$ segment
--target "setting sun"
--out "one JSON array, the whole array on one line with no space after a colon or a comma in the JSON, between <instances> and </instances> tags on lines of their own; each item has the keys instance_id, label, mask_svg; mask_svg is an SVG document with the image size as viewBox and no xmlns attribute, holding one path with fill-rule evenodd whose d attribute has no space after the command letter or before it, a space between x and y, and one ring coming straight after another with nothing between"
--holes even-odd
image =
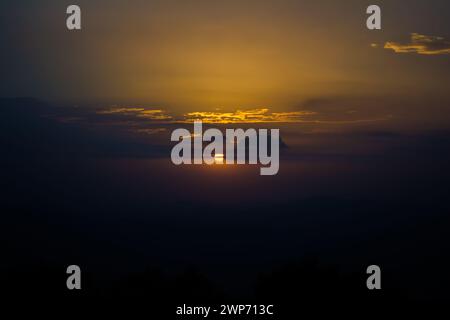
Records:
<instances>
[{"instance_id":1,"label":"setting sun","mask_svg":"<svg viewBox=\"0 0 450 320\"><path fill-rule=\"evenodd\" d=\"M214 159L215 164L223 164L224 162L224 154L218 153L219 154L215 154Z\"/></svg>"}]
</instances>

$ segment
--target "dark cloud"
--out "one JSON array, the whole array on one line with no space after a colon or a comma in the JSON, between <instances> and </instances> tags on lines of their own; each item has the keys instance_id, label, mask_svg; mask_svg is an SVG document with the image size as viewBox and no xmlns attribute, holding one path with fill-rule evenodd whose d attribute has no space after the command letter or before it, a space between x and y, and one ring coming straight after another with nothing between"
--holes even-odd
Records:
<instances>
[{"instance_id":1,"label":"dark cloud","mask_svg":"<svg viewBox=\"0 0 450 320\"><path fill-rule=\"evenodd\" d=\"M306 110L314 112L314 116L312 116L308 119L316 123L345 124L360 123L386 121L392 119L392 111L385 108L381 108L380 106L386 103L385 98L382 102L380 98L374 97L367 97L331 96L329 97L318 97L309 99L297 105L295 109Z\"/></svg>"},{"instance_id":2,"label":"dark cloud","mask_svg":"<svg viewBox=\"0 0 450 320\"><path fill-rule=\"evenodd\" d=\"M108 158L121 157L137 158L146 157L160 157L168 155L168 146L156 140L148 139L149 130L135 135L131 134L126 122L120 125L115 122L101 122L89 108L68 108L49 105L34 99L24 98L16 99L0 99L0 142L4 159L59 157L71 158L92 157ZM147 129L143 126L138 129Z\"/></svg>"}]
</instances>

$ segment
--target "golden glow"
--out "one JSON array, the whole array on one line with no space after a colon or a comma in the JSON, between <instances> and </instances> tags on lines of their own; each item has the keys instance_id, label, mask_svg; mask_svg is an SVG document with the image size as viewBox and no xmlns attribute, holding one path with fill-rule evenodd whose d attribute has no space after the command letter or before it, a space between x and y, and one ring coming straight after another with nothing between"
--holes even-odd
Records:
<instances>
[{"instance_id":1,"label":"golden glow","mask_svg":"<svg viewBox=\"0 0 450 320\"><path fill-rule=\"evenodd\" d=\"M403 42L395 39L406 31L425 30L426 23L439 24L432 14L430 19L421 16L421 24L389 28L382 33L368 33L365 27L357 28L350 22L365 19L360 10L344 10L340 1L172 1L140 1L131 7L126 1L110 1L106 7L93 0L89 8L90 15L103 18L89 21L89 34L76 40L68 39L63 29L53 28L55 15L49 5L41 13L49 17L39 22L40 28L32 28L33 19L24 19L14 28L7 31L13 41L6 51L20 62L5 65L13 78L6 91L42 96L54 101L88 102L91 106L106 103L138 105L135 111L141 117L154 117L155 113L148 115L139 106L146 104L161 106L179 114L197 111L215 111L218 106L228 110L270 106L271 111L297 110L305 101L349 96L389 96L410 97L412 93L423 93L427 96L448 95L449 72L445 72L447 60L426 60L419 63L413 59L398 60L385 54L383 47L396 52L416 52L422 55L448 54L450 49L446 33L430 35L416 34ZM17 72L13 74L11 68L28 62L39 85L28 88ZM23 8L17 5L17 14L33 17L33 7ZM58 66L39 73L45 66L54 65L56 60ZM31 34L23 40L21 34L26 28ZM26 55L36 49L34 60ZM346 106L330 107L334 112ZM24 27L21 22L27 22L30 26ZM62 44L68 50L59 50ZM117 22L118 12L122 18ZM380 104L380 108L391 109ZM324 15L324 11L333 13Z\"/></svg>"}]
</instances>

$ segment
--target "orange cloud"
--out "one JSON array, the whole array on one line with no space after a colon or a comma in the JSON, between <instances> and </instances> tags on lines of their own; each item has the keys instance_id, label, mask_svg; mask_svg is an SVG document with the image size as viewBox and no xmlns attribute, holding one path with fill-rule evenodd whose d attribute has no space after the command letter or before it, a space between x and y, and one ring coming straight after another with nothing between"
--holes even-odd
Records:
<instances>
[{"instance_id":1,"label":"orange cloud","mask_svg":"<svg viewBox=\"0 0 450 320\"><path fill-rule=\"evenodd\" d=\"M423 55L435 55L450 54L450 42L445 40L443 37L422 35L417 33L412 33L411 36L410 43L405 44L401 44L396 42L386 42L384 46L385 49L391 49L398 53L415 53Z\"/></svg>"},{"instance_id":2,"label":"orange cloud","mask_svg":"<svg viewBox=\"0 0 450 320\"><path fill-rule=\"evenodd\" d=\"M354 111L344 113L345 118L340 117L336 118L336 115L324 114L321 112L302 110L278 112L273 112L266 108L260 108L245 110L238 110L229 112L213 111L201 111L191 112L181 115L173 115L162 109L152 109L127 107L116 107L105 110L97 111L96 114L105 117L104 122L111 124L116 124L128 126L134 126L133 131L150 134L154 134L162 132L161 130L147 130L147 126L154 125L184 123L191 123L195 121L201 121L204 123L216 124L263 123L301 123L344 124L364 122L381 121L387 120L389 117L378 117L374 118L370 117L363 119L355 119Z\"/></svg>"},{"instance_id":3,"label":"orange cloud","mask_svg":"<svg viewBox=\"0 0 450 320\"><path fill-rule=\"evenodd\" d=\"M238 110L234 112L193 112L185 114L185 122L192 122L196 120L200 120L205 123L251 123L274 122L302 122L305 116L313 115L316 112L304 111L282 112L269 112L269 109L265 108L259 108L261 109L245 110Z\"/></svg>"}]
</instances>

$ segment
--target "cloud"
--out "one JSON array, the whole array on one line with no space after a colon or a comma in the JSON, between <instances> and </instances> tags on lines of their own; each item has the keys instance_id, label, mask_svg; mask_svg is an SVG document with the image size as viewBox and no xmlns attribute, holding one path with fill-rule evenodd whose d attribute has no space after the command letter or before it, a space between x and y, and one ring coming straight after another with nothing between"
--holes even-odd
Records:
<instances>
[{"instance_id":1,"label":"cloud","mask_svg":"<svg viewBox=\"0 0 450 320\"><path fill-rule=\"evenodd\" d=\"M154 109L130 107L111 107L113 108L104 109L96 111L96 115L101 117L104 122L107 118L109 122L131 124L136 126L140 123L148 124L157 122L166 124L187 123L191 123L197 120L200 120L205 123L229 124L236 123L293 123L306 121L306 117L317 114L315 112L303 110L301 111L271 112L268 108L261 108L241 110L226 112L216 111L212 112L206 111L198 111L186 113L182 115L169 114L167 111L160 109ZM119 122L120 119L126 121Z\"/></svg>"},{"instance_id":2,"label":"cloud","mask_svg":"<svg viewBox=\"0 0 450 320\"><path fill-rule=\"evenodd\" d=\"M129 107L115 107L95 111L95 117L90 119L93 124L113 125L117 127L125 127L136 133L158 134L163 131L154 129L156 125L158 129L162 125L188 124L199 120L204 123L213 124L242 124L275 123L343 124L348 124L366 122L381 121L388 120L388 115L380 116L379 112L373 113L364 112L359 105L345 101L345 108L341 108L341 105L334 100L329 101L320 99L309 101L297 110L274 112L268 108L240 109L233 111L195 111L182 114L174 114L162 109L156 109Z\"/></svg>"},{"instance_id":3,"label":"cloud","mask_svg":"<svg viewBox=\"0 0 450 320\"><path fill-rule=\"evenodd\" d=\"M97 111L97 114L104 115L121 115L132 116L140 118L146 118L152 120L156 120L167 121L172 119L171 115L166 114L164 110L158 109L150 109L139 107L113 107L108 109L104 110Z\"/></svg>"},{"instance_id":4,"label":"cloud","mask_svg":"<svg viewBox=\"0 0 450 320\"><path fill-rule=\"evenodd\" d=\"M387 107L382 107L388 102L384 99L374 97L358 96L325 96L321 97L311 98L299 103L296 108L300 110L309 110L314 113L306 122L313 124L348 125L373 122L390 121L393 117L391 108Z\"/></svg>"},{"instance_id":5,"label":"cloud","mask_svg":"<svg viewBox=\"0 0 450 320\"><path fill-rule=\"evenodd\" d=\"M168 146L156 139L157 134L166 131L157 121L150 121L153 125L145 126L145 120L141 118L141 125L136 125L123 121L123 125L119 126L114 123L110 126L111 119L101 120L107 115L99 115L90 108L80 108L60 107L49 105L34 99L0 99L0 143L2 147L2 160L17 161L21 159L57 158L76 159L80 157L118 158L122 157L135 158L154 158L165 157L169 151ZM133 134L139 132L140 135Z\"/></svg>"},{"instance_id":6,"label":"cloud","mask_svg":"<svg viewBox=\"0 0 450 320\"><path fill-rule=\"evenodd\" d=\"M135 131L139 133L142 133L150 135L161 133L166 131L166 128L142 128L140 129L136 129Z\"/></svg>"},{"instance_id":7,"label":"cloud","mask_svg":"<svg viewBox=\"0 0 450 320\"><path fill-rule=\"evenodd\" d=\"M415 53L423 55L435 55L450 54L450 42L444 39L443 37L422 35L417 33L412 33L411 36L410 42L406 44L403 44L395 42L386 42L384 46L385 49L391 49L398 53Z\"/></svg>"},{"instance_id":8,"label":"cloud","mask_svg":"<svg viewBox=\"0 0 450 320\"><path fill-rule=\"evenodd\" d=\"M192 122L199 119L205 123L219 123L223 124L232 123L259 123L282 122L286 123L299 122L303 122L305 117L316 114L315 112L307 111L277 112L271 112L266 108L259 108L261 109L243 110L238 110L234 112L192 112L184 115L186 122Z\"/></svg>"}]
</instances>

